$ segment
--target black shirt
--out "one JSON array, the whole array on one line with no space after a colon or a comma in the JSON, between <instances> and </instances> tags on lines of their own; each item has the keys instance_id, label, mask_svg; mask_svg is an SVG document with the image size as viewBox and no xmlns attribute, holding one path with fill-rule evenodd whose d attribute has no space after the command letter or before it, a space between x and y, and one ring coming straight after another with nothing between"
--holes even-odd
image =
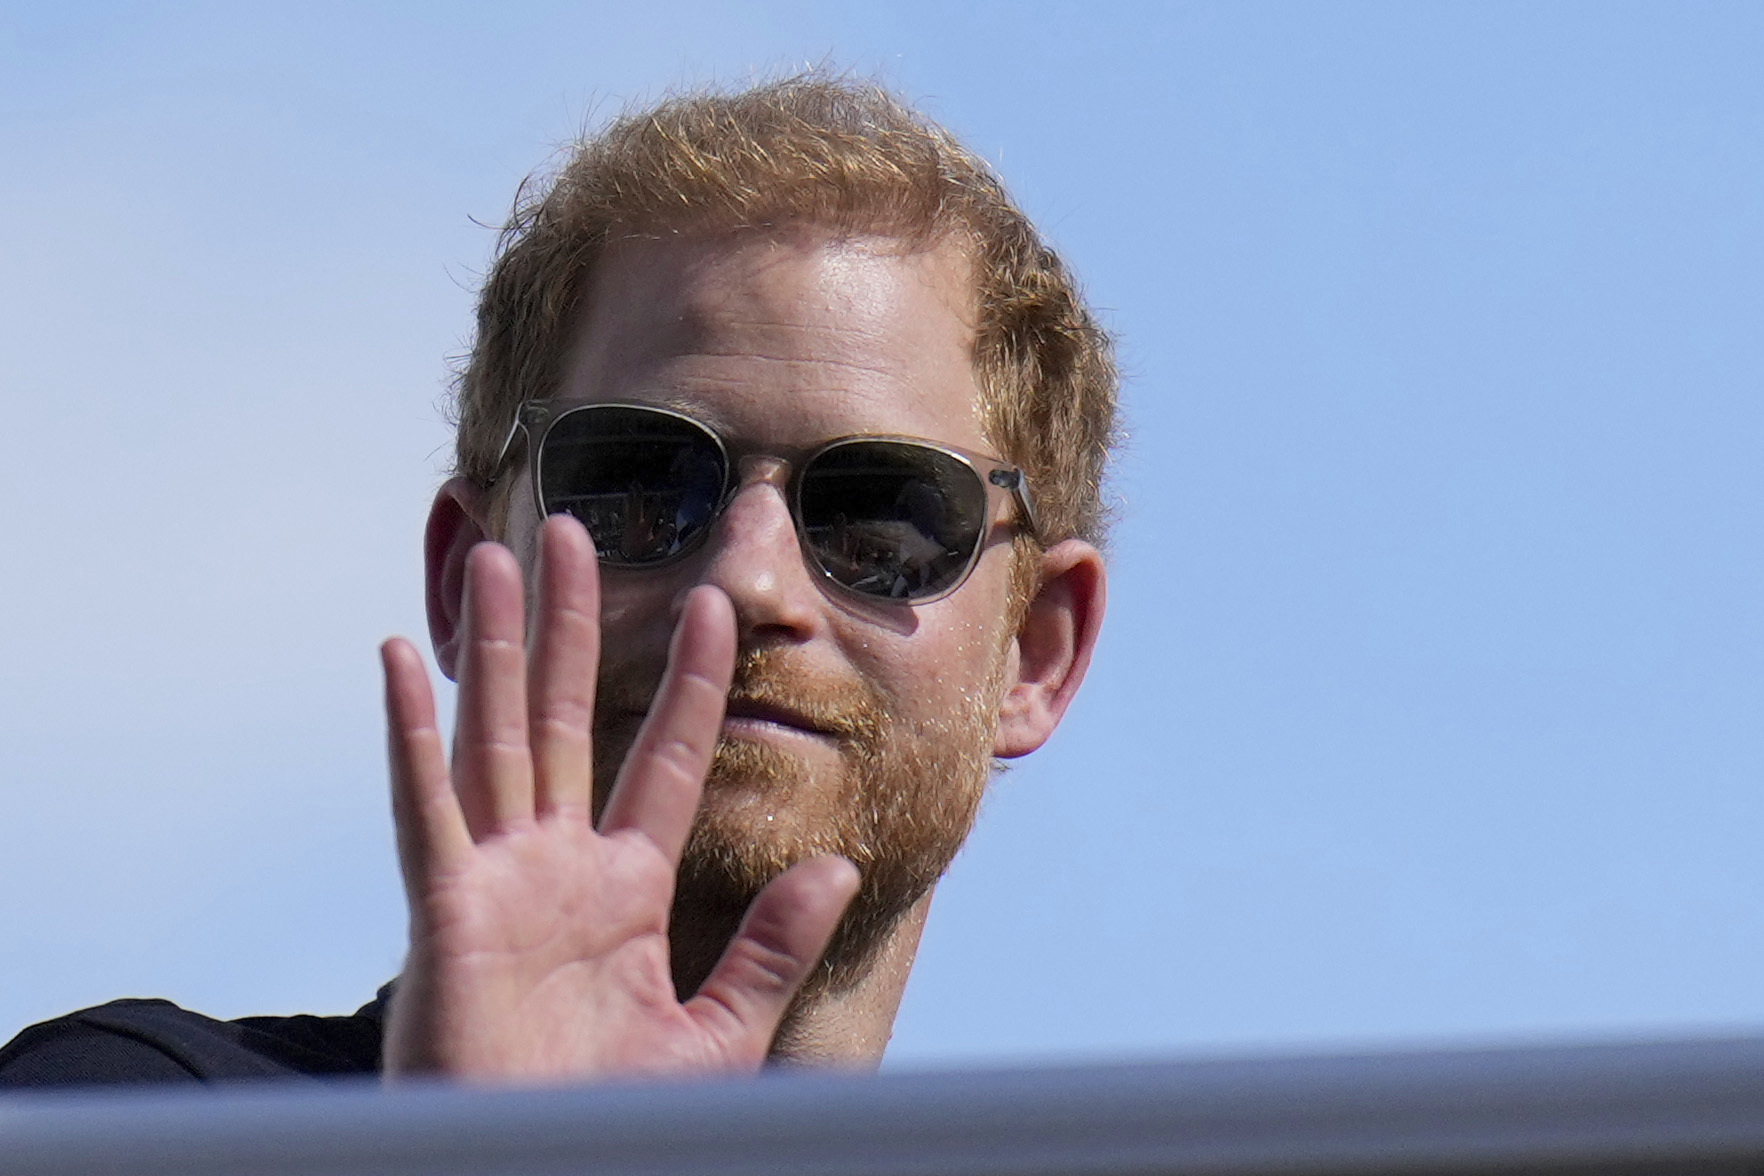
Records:
<instances>
[{"instance_id":1,"label":"black shirt","mask_svg":"<svg viewBox=\"0 0 1764 1176\"><path fill-rule=\"evenodd\" d=\"M382 988L375 999L350 1016L251 1017L221 1022L158 999L122 999L30 1026L0 1050L0 1090L78 1085L215 1081L373 1074L379 1070L384 1009L391 985Z\"/></svg>"}]
</instances>

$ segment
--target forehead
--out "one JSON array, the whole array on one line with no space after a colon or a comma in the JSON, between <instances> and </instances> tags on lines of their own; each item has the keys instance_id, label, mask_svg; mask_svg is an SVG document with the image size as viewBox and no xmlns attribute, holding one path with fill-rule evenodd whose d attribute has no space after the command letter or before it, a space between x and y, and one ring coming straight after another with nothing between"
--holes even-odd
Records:
<instances>
[{"instance_id":1,"label":"forehead","mask_svg":"<svg viewBox=\"0 0 1764 1176\"><path fill-rule=\"evenodd\" d=\"M605 252L583 303L560 394L574 398L656 404L697 415L733 439L803 445L851 433L898 433L984 449L973 363L975 285L966 251L951 241L915 249L887 237L836 237L810 228L783 231L668 236L620 241Z\"/></svg>"}]
</instances>

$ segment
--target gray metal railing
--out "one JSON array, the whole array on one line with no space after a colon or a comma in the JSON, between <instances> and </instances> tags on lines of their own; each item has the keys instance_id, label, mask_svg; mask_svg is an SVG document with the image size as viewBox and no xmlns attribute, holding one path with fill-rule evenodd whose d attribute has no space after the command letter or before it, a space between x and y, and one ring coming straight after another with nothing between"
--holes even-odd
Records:
<instances>
[{"instance_id":1,"label":"gray metal railing","mask_svg":"<svg viewBox=\"0 0 1764 1176\"><path fill-rule=\"evenodd\" d=\"M0 1097L0 1172L8 1176L103 1173L119 1176L305 1176L612 1173L797 1176L968 1176L1189 1173L1217 1176L1505 1172L1764 1173L1764 1038L1735 1040L1286 1059L1202 1061L1007 1071L856 1076L784 1072L755 1080L635 1084L520 1091L424 1086L385 1091L367 1083L245 1085L194 1091Z\"/></svg>"}]
</instances>

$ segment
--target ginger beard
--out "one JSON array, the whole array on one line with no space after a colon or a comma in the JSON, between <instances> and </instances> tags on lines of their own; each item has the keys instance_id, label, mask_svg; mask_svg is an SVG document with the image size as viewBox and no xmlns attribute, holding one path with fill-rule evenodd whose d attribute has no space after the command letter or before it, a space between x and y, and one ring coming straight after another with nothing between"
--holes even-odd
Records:
<instances>
[{"instance_id":1,"label":"ginger beard","mask_svg":"<svg viewBox=\"0 0 1764 1176\"><path fill-rule=\"evenodd\" d=\"M904 721L872 684L855 678L830 680L796 670L788 653L774 648L740 652L729 699L778 706L803 716L838 740L838 769L833 772L773 743L721 736L698 814L680 865L670 927L673 975L681 1000L695 992L729 943L749 905L765 885L791 865L824 854L841 854L858 866L863 879L816 972L805 983L802 996L847 990L866 974L869 964L901 918L943 874L972 829L989 777L1003 657L997 656L980 688L963 692L958 708L934 719ZM637 730L631 716L646 711L660 673L639 674L602 662L595 729L595 800L602 808Z\"/></svg>"}]
</instances>

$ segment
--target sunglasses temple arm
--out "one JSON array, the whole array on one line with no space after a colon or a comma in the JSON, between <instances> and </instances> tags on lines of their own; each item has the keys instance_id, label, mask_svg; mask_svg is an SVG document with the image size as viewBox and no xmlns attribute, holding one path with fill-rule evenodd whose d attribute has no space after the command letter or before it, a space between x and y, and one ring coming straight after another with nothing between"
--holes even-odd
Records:
<instances>
[{"instance_id":1,"label":"sunglasses temple arm","mask_svg":"<svg viewBox=\"0 0 1764 1176\"><path fill-rule=\"evenodd\" d=\"M517 414L516 418L512 421L493 467L493 479L499 475L511 455L517 438L523 433L525 426L524 420Z\"/></svg>"},{"instance_id":2,"label":"sunglasses temple arm","mask_svg":"<svg viewBox=\"0 0 1764 1176\"><path fill-rule=\"evenodd\" d=\"M1038 538L1040 533L1039 520L1026 482L1020 475L1014 490L1014 494L1020 506L1027 527L1031 535Z\"/></svg>"},{"instance_id":3,"label":"sunglasses temple arm","mask_svg":"<svg viewBox=\"0 0 1764 1176\"><path fill-rule=\"evenodd\" d=\"M1016 502L1022 518L1022 523L1031 535L1039 537L1039 522L1026 478L1020 469L1004 467L993 470L988 480L994 485L1008 490Z\"/></svg>"}]
</instances>

